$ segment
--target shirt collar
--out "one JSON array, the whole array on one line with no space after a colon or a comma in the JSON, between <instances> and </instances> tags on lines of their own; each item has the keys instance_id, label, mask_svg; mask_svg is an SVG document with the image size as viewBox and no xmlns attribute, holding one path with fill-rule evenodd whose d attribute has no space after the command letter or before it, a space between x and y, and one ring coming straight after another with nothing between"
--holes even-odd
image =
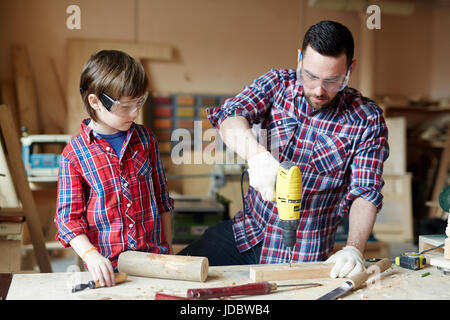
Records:
<instances>
[{"instance_id":1,"label":"shirt collar","mask_svg":"<svg viewBox=\"0 0 450 320\"><path fill-rule=\"evenodd\" d=\"M96 134L94 130L88 126L91 120L90 118L87 118L82 120L80 127L80 131L82 135L86 140L89 144L92 143L94 138L99 138L101 137L97 134ZM131 136L134 132L136 127L136 123L133 122L131 126L128 131L127 137L131 137Z\"/></svg>"}]
</instances>

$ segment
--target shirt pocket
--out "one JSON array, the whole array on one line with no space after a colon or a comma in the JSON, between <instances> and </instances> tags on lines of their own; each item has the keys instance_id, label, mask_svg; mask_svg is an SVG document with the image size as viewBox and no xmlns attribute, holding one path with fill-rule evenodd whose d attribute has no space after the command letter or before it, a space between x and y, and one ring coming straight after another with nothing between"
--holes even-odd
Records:
<instances>
[{"instance_id":1,"label":"shirt pocket","mask_svg":"<svg viewBox=\"0 0 450 320\"><path fill-rule=\"evenodd\" d=\"M136 176L141 177L151 175L152 171L152 164L149 155L149 153L144 150L142 151L136 151L132 157L133 165L136 171Z\"/></svg>"},{"instance_id":2,"label":"shirt pocket","mask_svg":"<svg viewBox=\"0 0 450 320\"><path fill-rule=\"evenodd\" d=\"M269 126L270 134L270 138L268 148L272 153L275 157L275 151L278 152L279 159L282 159L286 150L286 148L293 137L298 127L298 123L296 119L287 115L281 112L277 109L273 107L272 117Z\"/></svg>"},{"instance_id":3,"label":"shirt pocket","mask_svg":"<svg viewBox=\"0 0 450 320\"><path fill-rule=\"evenodd\" d=\"M350 145L350 140L344 137L334 136L330 136L323 134L319 134L316 139L313 151L311 162L316 171L322 174L328 174L336 172L344 169L346 161L348 156Z\"/></svg>"}]
</instances>

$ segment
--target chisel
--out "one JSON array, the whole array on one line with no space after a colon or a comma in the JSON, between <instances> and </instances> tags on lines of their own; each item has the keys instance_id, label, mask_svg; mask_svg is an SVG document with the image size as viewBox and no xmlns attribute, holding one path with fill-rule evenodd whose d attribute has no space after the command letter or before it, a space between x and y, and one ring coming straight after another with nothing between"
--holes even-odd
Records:
<instances>
[{"instance_id":1,"label":"chisel","mask_svg":"<svg viewBox=\"0 0 450 320\"><path fill-rule=\"evenodd\" d=\"M293 287L297 286L302 287L311 287L320 286L320 283L311 283L293 284L277 285L276 283L262 282L255 283L251 283L242 285L222 287L212 288L208 288L188 289L187 294L188 298L204 299L238 295L261 295L270 293L274 291L279 287Z\"/></svg>"},{"instance_id":2,"label":"chisel","mask_svg":"<svg viewBox=\"0 0 450 320\"><path fill-rule=\"evenodd\" d=\"M81 284L74 286L73 285L72 292L73 293L89 288L93 289L101 287L99 281L89 281L89 282L85 284ZM116 284L120 283L125 282L127 278L127 274L122 272L118 272L120 273L115 273L115 282Z\"/></svg>"},{"instance_id":3,"label":"chisel","mask_svg":"<svg viewBox=\"0 0 450 320\"><path fill-rule=\"evenodd\" d=\"M317 300L334 300L340 297L350 291L358 288L366 282L371 275L372 274L365 271L359 273L354 276L349 278L349 280L345 282L341 286L318 298ZM392 263L389 259L384 258L375 264L379 269L378 271L379 273L383 272L391 267Z\"/></svg>"},{"instance_id":4,"label":"chisel","mask_svg":"<svg viewBox=\"0 0 450 320\"><path fill-rule=\"evenodd\" d=\"M187 289L187 297L174 296L158 293L155 296L155 300L197 300L215 298L239 295L259 295L268 294L280 287L312 287L321 286L321 283L313 283L291 284L277 285L276 283L262 282L255 283L251 283L242 285L211 288Z\"/></svg>"}]
</instances>

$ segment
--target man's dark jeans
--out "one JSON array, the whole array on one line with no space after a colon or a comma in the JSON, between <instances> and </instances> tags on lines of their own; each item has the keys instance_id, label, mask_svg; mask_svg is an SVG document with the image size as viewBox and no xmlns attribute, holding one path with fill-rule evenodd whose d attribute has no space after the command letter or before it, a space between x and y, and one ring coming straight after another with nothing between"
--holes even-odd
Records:
<instances>
[{"instance_id":1,"label":"man's dark jeans","mask_svg":"<svg viewBox=\"0 0 450 320\"><path fill-rule=\"evenodd\" d=\"M208 258L210 266L231 265L258 264L261 252L262 244L263 240L253 248L253 251L250 249L240 253L237 249L233 231L232 228L232 222L230 219L218 224L207 229L201 238L193 242L187 247L179 252L178 255L201 256Z\"/></svg>"}]
</instances>

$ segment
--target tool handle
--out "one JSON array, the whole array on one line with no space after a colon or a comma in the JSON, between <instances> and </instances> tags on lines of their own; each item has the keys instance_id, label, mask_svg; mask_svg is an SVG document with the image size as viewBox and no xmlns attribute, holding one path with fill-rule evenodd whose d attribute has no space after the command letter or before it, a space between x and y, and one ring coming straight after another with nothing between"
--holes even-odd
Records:
<instances>
[{"instance_id":1,"label":"tool handle","mask_svg":"<svg viewBox=\"0 0 450 320\"><path fill-rule=\"evenodd\" d=\"M127 279L127 274L123 272L118 272L120 273L115 273L115 284L121 283L126 281ZM101 287L100 283L99 281L95 281L95 288L97 288Z\"/></svg>"},{"instance_id":2,"label":"tool handle","mask_svg":"<svg viewBox=\"0 0 450 320\"><path fill-rule=\"evenodd\" d=\"M4 222L17 223L21 223L25 221L25 217L23 216L0 216L0 223Z\"/></svg>"},{"instance_id":3,"label":"tool handle","mask_svg":"<svg viewBox=\"0 0 450 320\"><path fill-rule=\"evenodd\" d=\"M371 275L371 273L368 273L367 270L365 271L357 274L349 279L349 281L353 284L352 289L354 290L358 288L364 284ZM385 258L375 264L374 266L378 267L378 270L375 271L379 273L383 272L391 267L392 263L389 259Z\"/></svg>"},{"instance_id":4,"label":"tool handle","mask_svg":"<svg viewBox=\"0 0 450 320\"><path fill-rule=\"evenodd\" d=\"M161 293L160 294L159 292L155 294L155 300L197 300L194 298L183 297L179 296L169 295Z\"/></svg>"},{"instance_id":5,"label":"tool handle","mask_svg":"<svg viewBox=\"0 0 450 320\"><path fill-rule=\"evenodd\" d=\"M204 299L220 297L238 295L253 295L266 294L270 292L274 287L268 282L258 282L256 283L251 283L242 285L212 288L188 289L187 293L188 297L197 299L204 298Z\"/></svg>"}]
</instances>

